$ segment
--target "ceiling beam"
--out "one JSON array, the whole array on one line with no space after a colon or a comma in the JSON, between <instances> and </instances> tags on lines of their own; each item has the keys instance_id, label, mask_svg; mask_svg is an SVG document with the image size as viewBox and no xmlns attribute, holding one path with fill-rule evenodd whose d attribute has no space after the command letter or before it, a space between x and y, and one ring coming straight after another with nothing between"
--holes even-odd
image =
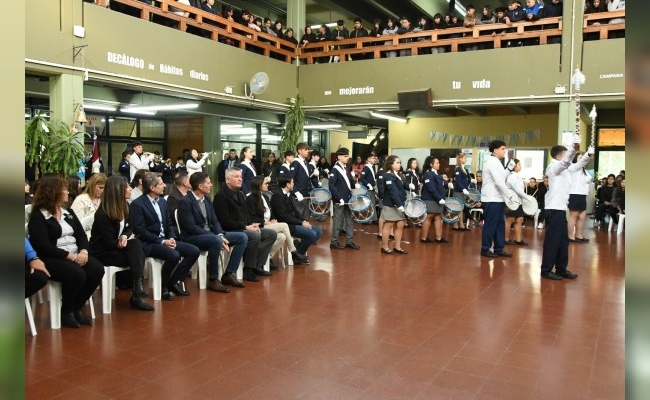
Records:
<instances>
[{"instance_id":1,"label":"ceiling beam","mask_svg":"<svg viewBox=\"0 0 650 400\"><path fill-rule=\"evenodd\" d=\"M364 0L368 3L389 11L389 15L394 17L407 16L411 18L411 26L416 27L420 17L424 15L431 19L435 13L429 13L428 11L414 5L414 1L397 2L393 0ZM377 17L383 17L378 15Z\"/></svg>"},{"instance_id":2,"label":"ceiling beam","mask_svg":"<svg viewBox=\"0 0 650 400\"><path fill-rule=\"evenodd\" d=\"M520 115L529 115L530 113L530 107L528 106L510 106L510 108Z\"/></svg>"},{"instance_id":3,"label":"ceiling beam","mask_svg":"<svg viewBox=\"0 0 650 400\"><path fill-rule=\"evenodd\" d=\"M486 108L482 107L468 107L456 106L457 109L470 114L476 116L482 117L486 115Z\"/></svg>"}]
</instances>

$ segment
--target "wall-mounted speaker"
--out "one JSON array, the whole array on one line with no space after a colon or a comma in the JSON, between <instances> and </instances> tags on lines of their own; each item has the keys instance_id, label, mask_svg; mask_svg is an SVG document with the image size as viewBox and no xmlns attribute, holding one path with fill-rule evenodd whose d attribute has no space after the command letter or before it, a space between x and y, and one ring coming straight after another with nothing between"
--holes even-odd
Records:
<instances>
[{"instance_id":1,"label":"wall-mounted speaker","mask_svg":"<svg viewBox=\"0 0 650 400\"><path fill-rule=\"evenodd\" d=\"M407 110L424 109L432 107L432 92L431 88L427 88L429 89L424 89L412 91L403 91L397 93L398 97L399 109L402 110Z\"/></svg>"}]
</instances>

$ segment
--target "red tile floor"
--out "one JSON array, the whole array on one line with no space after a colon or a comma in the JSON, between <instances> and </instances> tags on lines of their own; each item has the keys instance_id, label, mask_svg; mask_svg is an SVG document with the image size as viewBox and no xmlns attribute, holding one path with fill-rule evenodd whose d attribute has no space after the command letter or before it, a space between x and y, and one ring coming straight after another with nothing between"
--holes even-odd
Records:
<instances>
[{"instance_id":1,"label":"red tile floor","mask_svg":"<svg viewBox=\"0 0 650 400\"><path fill-rule=\"evenodd\" d=\"M529 247L506 247L516 255L511 259L488 259L479 257L480 227L470 232L454 232L446 225L444 234L452 242L444 245L419 243L419 229L405 230L407 256L380 254L375 226L357 225L356 241L362 250L329 250L329 224L322 224L326 231L319 245L310 251L311 265L291 267L226 294L198 290L195 280L186 280L193 295L168 302L155 302L155 313L138 312L128 308L129 291L118 291L111 316L101 314L101 295L98 290L93 297L98 316L92 328L50 330L48 307L40 304L36 309L37 337L26 334L26 396L33 399L360 399L624 399L625 296L624 235L586 227L589 244L570 244L570 269L581 276L575 281L549 281L538 278L543 231L525 228L524 239L530 242Z\"/></svg>"}]
</instances>

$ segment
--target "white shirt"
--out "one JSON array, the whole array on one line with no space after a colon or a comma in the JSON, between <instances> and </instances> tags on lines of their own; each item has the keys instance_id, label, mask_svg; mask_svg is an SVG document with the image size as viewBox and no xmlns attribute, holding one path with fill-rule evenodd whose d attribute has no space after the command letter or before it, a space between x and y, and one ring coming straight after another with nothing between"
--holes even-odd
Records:
<instances>
[{"instance_id":1,"label":"white shirt","mask_svg":"<svg viewBox=\"0 0 650 400\"><path fill-rule=\"evenodd\" d=\"M507 176L506 181L507 186L510 188L521 197L525 197L526 194L524 189L525 187L523 179L516 173L514 172Z\"/></svg>"},{"instance_id":2,"label":"white shirt","mask_svg":"<svg viewBox=\"0 0 650 400\"><path fill-rule=\"evenodd\" d=\"M510 171L506 170L496 156L490 156L486 162L483 169L483 183L481 193L481 202L504 202L506 197L506 190L508 189L505 182Z\"/></svg>"},{"instance_id":3,"label":"white shirt","mask_svg":"<svg viewBox=\"0 0 650 400\"><path fill-rule=\"evenodd\" d=\"M583 172L582 168L576 171L569 169L570 174L571 178L571 185L570 194L583 195L589 195L589 186L592 180L591 176L585 172ZM578 163L580 163L581 159ZM586 156L582 157L585 158Z\"/></svg>"},{"instance_id":4,"label":"white shirt","mask_svg":"<svg viewBox=\"0 0 650 400\"><path fill-rule=\"evenodd\" d=\"M66 218L71 218L71 214L65 209L61 207L61 219L57 220L60 225L62 230L62 234L57 240L56 246L61 249L74 254L78 252L78 248L76 242L76 238L74 235L74 230L72 226L67 222ZM54 216L46 210L42 209L40 210L47 221L50 217L54 218Z\"/></svg>"},{"instance_id":5,"label":"white shirt","mask_svg":"<svg viewBox=\"0 0 650 400\"><path fill-rule=\"evenodd\" d=\"M585 155L580 161L575 164L571 163L577 151L571 146L567 151L564 158L560 161L553 159L545 171L549 181L549 188L545 196L545 209L552 210L567 210L569 197L571 190L571 174L569 170L580 170L588 163L589 157Z\"/></svg>"},{"instance_id":6,"label":"white shirt","mask_svg":"<svg viewBox=\"0 0 650 400\"><path fill-rule=\"evenodd\" d=\"M195 161L192 159L188 159L186 162L186 168L188 173L188 177L192 175L193 173L201 171L203 166L205 163L205 156L201 158L200 157L199 161Z\"/></svg>"},{"instance_id":7,"label":"white shirt","mask_svg":"<svg viewBox=\"0 0 650 400\"><path fill-rule=\"evenodd\" d=\"M142 169L149 170L149 163L153 160L154 156L153 154L150 154L149 157L140 156L133 152L129 160L130 166L130 180L132 181L137 170Z\"/></svg>"}]
</instances>

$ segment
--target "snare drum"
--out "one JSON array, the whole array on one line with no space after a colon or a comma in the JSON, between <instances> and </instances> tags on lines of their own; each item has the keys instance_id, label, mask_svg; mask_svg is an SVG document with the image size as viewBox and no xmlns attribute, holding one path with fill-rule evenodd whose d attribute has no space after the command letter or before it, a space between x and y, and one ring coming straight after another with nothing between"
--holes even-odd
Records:
<instances>
[{"instance_id":1,"label":"snare drum","mask_svg":"<svg viewBox=\"0 0 650 400\"><path fill-rule=\"evenodd\" d=\"M469 195L468 193L465 197L465 207L470 209L475 208L478 203L480 203L481 195L479 191L475 189L468 189Z\"/></svg>"},{"instance_id":2,"label":"snare drum","mask_svg":"<svg viewBox=\"0 0 650 400\"><path fill-rule=\"evenodd\" d=\"M370 198L367 194L353 194L349 200L348 205L351 211L352 219L356 222L360 223L364 223L369 221L373 218L374 210L372 206L372 202Z\"/></svg>"},{"instance_id":3,"label":"snare drum","mask_svg":"<svg viewBox=\"0 0 650 400\"><path fill-rule=\"evenodd\" d=\"M414 224L422 223L426 218L427 208L425 202L419 198L413 198L406 201L404 209L404 214L407 216L408 220Z\"/></svg>"},{"instance_id":4,"label":"snare drum","mask_svg":"<svg viewBox=\"0 0 650 400\"><path fill-rule=\"evenodd\" d=\"M531 197L532 198L524 197L522 200L522 208L524 213L529 216L534 216L538 209L538 203L536 199Z\"/></svg>"},{"instance_id":5,"label":"snare drum","mask_svg":"<svg viewBox=\"0 0 650 400\"><path fill-rule=\"evenodd\" d=\"M506 196L505 203L508 209L512 210L513 211L517 210L521 204L521 199L520 199L518 194L513 190L509 188L506 191Z\"/></svg>"},{"instance_id":6,"label":"snare drum","mask_svg":"<svg viewBox=\"0 0 650 400\"><path fill-rule=\"evenodd\" d=\"M454 197L448 197L445 199L444 210L442 216L442 222L449 224L453 224L458 222L460 214L462 213L465 206L461 201Z\"/></svg>"},{"instance_id":7,"label":"snare drum","mask_svg":"<svg viewBox=\"0 0 650 400\"><path fill-rule=\"evenodd\" d=\"M330 211L331 195L330 191L324 188L315 188L310 193L310 209L314 217L320 217L328 215Z\"/></svg>"},{"instance_id":8,"label":"snare drum","mask_svg":"<svg viewBox=\"0 0 650 400\"><path fill-rule=\"evenodd\" d=\"M368 190L365 186L361 186L358 188L352 188L351 190L351 194L352 196L361 194L368 195Z\"/></svg>"}]
</instances>

